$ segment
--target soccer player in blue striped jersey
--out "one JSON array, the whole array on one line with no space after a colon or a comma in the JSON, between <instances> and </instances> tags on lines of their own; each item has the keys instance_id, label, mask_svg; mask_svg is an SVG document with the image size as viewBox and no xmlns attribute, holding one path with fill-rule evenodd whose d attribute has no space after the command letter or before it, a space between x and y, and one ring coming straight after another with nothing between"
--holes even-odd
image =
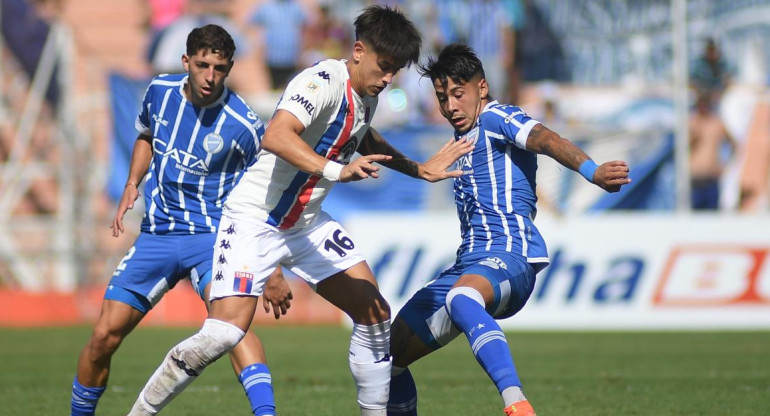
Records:
<instances>
[{"instance_id":1,"label":"soccer player in blue striped jersey","mask_svg":"<svg viewBox=\"0 0 770 416\"><path fill-rule=\"evenodd\" d=\"M167 291L188 276L196 292L208 303L213 252L223 202L246 168L255 163L264 131L264 125L241 97L224 86L232 67L235 45L230 35L218 25L207 25L190 31L182 61L186 74L160 75L152 80L146 91L136 124L139 134L134 146L127 183L112 224L113 237L117 237L124 231L123 217L139 196L138 186L144 176L145 213L138 238L117 267L105 293L101 312L88 342L80 353L76 376L73 382L71 416L94 415L96 405L106 386L112 357L123 340ZM231 353L231 361L257 416L275 415L275 409L270 374L265 364L264 350L257 336L250 332ZM276 319L290 306L291 292L277 269L262 301L267 312L272 305Z\"/></svg>"},{"instance_id":2,"label":"soccer player in blue striped jersey","mask_svg":"<svg viewBox=\"0 0 770 416\"><path fill-rule=\"evenodd\" d=\"M597 165L581 149L530 117L519 107L498 103L490 95L482 64L473 50L465 45L451 44L420 68L422 74L430 78L434 86L441 113L455 129L455 139L475 142L474 150L457 161L465 175L455 178L454 192L462 239L455 264L415 294L400 311L392 326L391 351L394 359L388 412L390 416L413 416L417 414L417 392L408 365L445 345L461 333L468 339L473 355L495 384L504 400L504 414L534 416L535 412L524 394L506 338L495 320L509 317L521 310L532 292L536 274L549 263L545 241L534 224L537 200L535 191L537 154L547 155L566 167L578 172L590 182L609 192L615 192L630 181L628 164L619 160Z\"/></svg>"}]
</instances>

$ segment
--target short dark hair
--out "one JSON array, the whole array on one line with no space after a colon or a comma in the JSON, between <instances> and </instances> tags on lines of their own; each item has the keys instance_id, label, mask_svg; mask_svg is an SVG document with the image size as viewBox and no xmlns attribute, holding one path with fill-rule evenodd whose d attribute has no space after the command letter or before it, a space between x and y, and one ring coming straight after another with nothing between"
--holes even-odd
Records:
<instances>
[{"instance_id":1,"label":"short dark hair","mask_svg":"<svg viewBox=\"0 0 770 416\"><path fill-rule=\"evenodd\" d=\"M231 36L225 29L218 25L214 24L210 24L193 29L188 35L186 43L186 52L188 56L195 55L198 51L205 50L209 50L230 61L233 59L236 48L235 44Z\"/></svg>"},{"instance_id":2,"label":"short dark hair","mask_svg":"<svg viewBox=\"0 0 770 416\"><path fill-rule=\"evenodd\" d=\"M397 9L392 9L387 6L374 5L367 8L355 19L354 23L356 40L360 40L373 48L376 53L400 68L418 62L422 43L421 36L412 22L402 13Z\"/></svg>"},{"instance_id":3,"label":"short dark hair","mask_svg":"<svg viewBox=\"0 0 770 416\"><path fill-rule=\"evenodd\" d=\"M439 54L438 58L429 57L427 63L418 65L418 72L423 76L430 77L432 82L439 80L445 87L449 79L458 84L463 84L468 82L473 78L478 75L485 79L485 75L482 63L478 56L472 48L464 44L453 43L446 46Z\"/></svg>"}]
</instances>

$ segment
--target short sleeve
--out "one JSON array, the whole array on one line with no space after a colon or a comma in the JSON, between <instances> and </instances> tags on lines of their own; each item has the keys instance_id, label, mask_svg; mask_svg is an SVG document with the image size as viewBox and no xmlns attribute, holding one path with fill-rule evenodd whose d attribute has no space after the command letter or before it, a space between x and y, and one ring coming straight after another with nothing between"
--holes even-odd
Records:
<instances>
[{"instance_id":1,"label":"short sleeve","mask_svg":"<svg viewBox=\"0 0 770 416\"><path fill-rule=\"evenodd\" d=\"M286 110L293 114L306 127L328 108L337 108L343 94L339 91L341 83L320 67L312 67L304 71L289 83L278 105L276 110Z\"/></svg>"}]
</instances>

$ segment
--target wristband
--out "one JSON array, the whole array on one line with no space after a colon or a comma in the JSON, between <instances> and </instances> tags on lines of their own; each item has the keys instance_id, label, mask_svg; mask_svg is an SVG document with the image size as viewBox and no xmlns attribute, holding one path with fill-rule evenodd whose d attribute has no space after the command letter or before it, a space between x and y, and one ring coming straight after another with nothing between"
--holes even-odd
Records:
<instances>
[{"instance_id":1,"label":"wristband","mask_svg":"<svg viewBox=\"0 0 770 416\"><path fill-rule=\"evenodd\" d=\"M585 179L592 183L593 183L593 178L596 170L598 166L593 160L589 159L580 164L578 171Z\"/></svg>"},{"instance_id":2,"label":"wristband","mask_svg":"<svg viewBox=\"0 0 770 416\"><path fill-rule=\"evenodd\" d=\"M333 161L328 161L323 169L322 176L326 179L333 182L338 182L340 178L340 175L344 165Z\"/></svg>"}]
</instances>

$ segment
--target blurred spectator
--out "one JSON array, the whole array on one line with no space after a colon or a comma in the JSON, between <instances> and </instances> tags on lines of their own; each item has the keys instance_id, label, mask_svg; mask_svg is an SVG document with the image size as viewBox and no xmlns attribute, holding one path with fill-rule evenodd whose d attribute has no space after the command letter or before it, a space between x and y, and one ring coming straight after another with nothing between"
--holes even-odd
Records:
<instances>
[{"instance_id":1,"label":"blurred spectator","mask_svg":"<svg viewBox=\"0 0 770 416\"><path fill-rule=\"evenodd\" d=\"M352 32L337 18L332 13L329 4L325 3L321 3L318 8L318 17L315 21L308 25L305 34L305 46L303 56L303 66L309 66L318 61L329 58L336 59L343 59L343 49L352 43L350 33Z\"/></svg>"},{"instance_id":2,"label":"blurred spectator","mask_svg":"<svg viewBox=\"0 0 770 416\"><path fill-rule=\"evenodd\" d=\"M163 29L185 13L186 7L186 0L142 0L142 4L145 14L145 27L149 30L153 40Z\"/></svg>"},{"instance_id":3,"label":"blurred spectator","mask_svg":"<svg viewBox=\"0 0 770 416\"><path fill-rule=\"evenodd\" d=\"M173 73L185 72L182 66L181 58L186 52L186 38L192 29L209 24L215 24L220 26L230 33L236 44L236 57L241 56L247 45L243 36L229 16L231 0L186 0L185 13L161 30L149 48L147 56L152 74Z\"/></svg>"},{"instance_id":4,"label":"blurred spectator","mask_svg":"<svg viewBox=\"0 0 770 416\"><path fill-rule=\"evenodd\" d=\"M690 81L697 94L700 95L705 93L711 95L713 100L719 100L722 94L729 82L731 71L727 62L723 57L716 43L712 38L708 38L705 43L703 54L695 61L691 70Z\"/></svg>"},{"instance_id":5,"label":"blurred spectator","mask_svg":"<svg viewBox=\"0 0 770 416\"><path fill-rule=\"evenodd\" d=\"M516 55L515 64L520 74L521 80L531 82L549 80L560 82L570 81L571 75L567 68L565 55L559 38L550 27L545 17L533 0L522 0L523 9L525 15L522 21L523 26L517 31L516 44Z\"/></svg>"},{"instance_id":6,"label":"blurred spectator","mask_svg":"<svg viewBox=\"0 0 770 416\"><path fill-rule=\"evenodd\" d=\"M296 74L301 59L303 32L307 26L308 18L303 6L292 0L269 0L257 8L250 19L250 23L262 27L264 31L262 38L262 44L265 56L264 56L271 78L271 87L278 90L283 89L291 78Z\"/></svg>"},{"instance_id":7,"label":"blurred spectator","mask_svg":"<svg viewBox=\"0 0 770 416\"><path fill-rule=\"evenodd\" d=\"M714 112L713 95L708 91L702 91L698 96L695 110L689 121L690 137L690 156L689 161L691 185L691 207L696 210L713 210L718 209L720 196L720 181L726 161L724 146L729 145L729 156L735 153L737 145L718 115Z\"/></svg>"},{"instance_id":8,"label":"blurred spectator","mask_svg":"<svg viewBox=\"0 0 770 416\"><path fill-rule=\"evenodd\" d=\"M36 1L14 0L2 0L2 8L0 24L1 33L5 44L17 60L31 81L34 77L42 57L42 54L51 29L52 22L57 20L61 5L58 0L42 0ZM51 76L45 95L47 102L55 109L59 103L60 95L60 89L57 81L58 73L58 63Z\"/></svg>"}]
</instances>

